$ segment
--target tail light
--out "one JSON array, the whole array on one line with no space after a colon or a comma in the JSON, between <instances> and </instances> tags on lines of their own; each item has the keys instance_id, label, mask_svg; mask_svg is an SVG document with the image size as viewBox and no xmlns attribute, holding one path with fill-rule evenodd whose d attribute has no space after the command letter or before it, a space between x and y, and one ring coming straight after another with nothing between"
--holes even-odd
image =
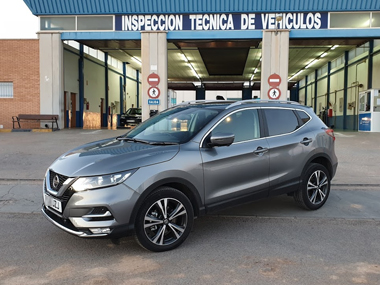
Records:
<instances>
[{"instance_id":1,"label":"tail light","mask_svg":"<svg viewBox=\"0 0 380 285\"><path fill-rule=\"evenodd\" d=\"M335 141L335 137L333 129L329 128L328 128L326 129L325 130L326 134L333 138L333 141Z\"/></svg>"}]
</instances>

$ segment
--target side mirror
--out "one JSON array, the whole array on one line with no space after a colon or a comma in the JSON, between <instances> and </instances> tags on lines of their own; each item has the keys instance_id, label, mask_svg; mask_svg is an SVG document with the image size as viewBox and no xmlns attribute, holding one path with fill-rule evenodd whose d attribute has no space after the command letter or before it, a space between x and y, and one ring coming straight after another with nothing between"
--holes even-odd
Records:
<instances>
[{"instance_id":1,"label":"side mirror","mask_svg":"<svg viewBox=\"0 0 380 285\"><path fill-rule=\"evenodd\" d=\"M216 147L225 146L230 146L234 141L235 135L231 133L215 133L217 134L212 134L210 138L210 142L208 144L209 147L213 147L218 146Z\"/></svg>"}]
</instances>

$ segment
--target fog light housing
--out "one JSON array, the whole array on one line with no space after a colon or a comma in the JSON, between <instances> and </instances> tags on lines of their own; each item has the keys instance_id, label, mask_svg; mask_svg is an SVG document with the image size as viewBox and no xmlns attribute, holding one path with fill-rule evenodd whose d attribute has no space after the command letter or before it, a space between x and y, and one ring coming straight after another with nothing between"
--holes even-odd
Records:
<instances>
[{"instance_id":1,"label":"fog light housing","mask_svg":"<svg viewBox=\"0 0 380 285\"><path fill-rule=\"evenodd\" d=\"M109 228L90 228L89 230L94 234L109 234L111 233L111 229Z\"/></svg>"}]
</instances>

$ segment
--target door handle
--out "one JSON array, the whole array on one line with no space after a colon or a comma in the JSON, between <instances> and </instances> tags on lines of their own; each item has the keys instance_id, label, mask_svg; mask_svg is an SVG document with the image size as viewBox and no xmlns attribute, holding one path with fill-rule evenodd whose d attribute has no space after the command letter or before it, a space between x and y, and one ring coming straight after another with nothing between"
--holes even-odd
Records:
<instances>
[{"instance_id":1,"label":"door handle","mask_svg":"<svg viewBox=\"0 0 380 285\"><path fill-rule=\"evenodd\" d=\"M300 143L306 145L304 146L308 146L312 141L312 139L310 138L305 137Z\"/></svg>"},{"instance_id":2,"label":"door handle","mask_svg":"<svg viewBox=\"0 0 380 285\"><path fill-rule=\"evenodd\" d=\"M253 153L260 156L267 152L268 152L268 148L263 148L260 146L254 151L253 152Z\"/></svg>"}]
</instances>

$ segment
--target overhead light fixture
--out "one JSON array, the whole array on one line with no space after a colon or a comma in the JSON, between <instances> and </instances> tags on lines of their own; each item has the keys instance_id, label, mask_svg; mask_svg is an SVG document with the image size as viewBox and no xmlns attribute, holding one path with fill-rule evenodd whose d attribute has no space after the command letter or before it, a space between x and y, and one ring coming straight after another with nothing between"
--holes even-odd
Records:
<instances>
[{"instance_id":1,"label":"overhead light fixture","mask_svg":"<svg viewBox=\"0 0 380 285\"><path fill-rule=\"evenodd\" d=\"M184 53L181 53L181 55L182 57L185 62L189 62L189 61Z\"/></svg>"},{"instance_id":2,"label":"overhead light fixture","mask_svg":"<svg viewBox=\"0 0 380 285\"><path fill-rule=\"evenodd\" d=\"M338 45L333 45L335 46L331 47L331 50L333 50L337 48L338 47L340 46Z\"/></svg>"},{"instance_id":3,"label":"overhead light fixture","mask_svg":"<svg viewBox=\"0 0 380 285\"><path fill-rule=\"evenodd\" d=\"M293 78L297 76L305 70L302 69L300 70L290 78L287 80L289 81L293 79Z\"/></svg>"},{"instance_id":4,"label":"overhead light fixture","mask_svg":"<svg viewBox=\"0 0 380 285\"><path fill-rule=\"evenodd\" d=\"M243 84L244 87L249 87L250 86L250 82L249 81L245 81Z\"/></svg>"},{"instance_id":5,"label":"overhead light fixture","mask_svg":"<svg viewBox=\"0 0 380 285\"><path fill-rule=\"evenodd\" d=\"M329 53L325 52L319 56L322 58L324 57Z\"/></svg>"},{"instance_id":6,"label":"overhead light fixture","mask_svg":"<svg viewBox=\"0 0 380 285\"><path fill-rule=\"evenodd\" d=\"M190 67L194 74L199 80L200 78L200 77L190 62L188 62L189 67Z\"/></svg>"},{"instance_id":7,"label":"overhead light fixture","mask_svg":"<svg viewBox=\"0 0 380 285\"><path fill-rule=\"evenodd\" d=\"M254 73L255 74L258 70L258 68L255 68Z\"/></svg>"},{"instance_id":8,"label":"overhead light fixture","mask_svg":"<svg viewBox=\"0 0 380 285\"><path fill-rule=\"evenodd\" d=\"M254 77L254 75L253 73L250 79L250 81L252 81Z\"/></svg>"},{"instance_id":9,"label":"overhead light fixture","mask_svg":"<svg viewBox=\"0 0 380 285\"><path fill-rule=\"evenodd\" d=\"M309 63L305 68L308 68L313 65L319 60L317 59L315 59Z\"/></svg>"}]
</instances>

